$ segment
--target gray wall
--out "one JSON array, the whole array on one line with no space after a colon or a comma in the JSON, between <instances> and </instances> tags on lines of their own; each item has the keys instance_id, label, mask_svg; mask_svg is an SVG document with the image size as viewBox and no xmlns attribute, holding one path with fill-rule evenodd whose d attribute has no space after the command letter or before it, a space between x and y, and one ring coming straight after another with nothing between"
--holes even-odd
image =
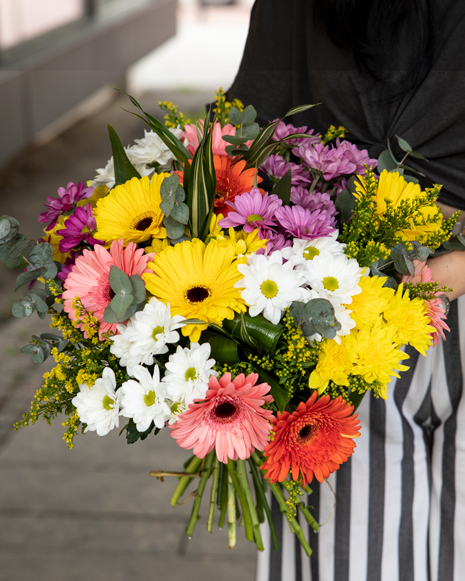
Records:
<instances>
[{"instance_id":1,"label":"gray wall","mask_svg":"<svg viewBox=\"0 0 465 581\"><path fill-rule=\"evenodd\" d=\"M176 10L177 0L150 0L136 4L124 12L99 20L91 21L81 30L72 32L51 45L7 67L0 68L0 165L30 143L38 133L101 88L103 82L120 86L124 79L125 72L129 66L174 35L176 30Z\"/></svg>"}]
</instances>

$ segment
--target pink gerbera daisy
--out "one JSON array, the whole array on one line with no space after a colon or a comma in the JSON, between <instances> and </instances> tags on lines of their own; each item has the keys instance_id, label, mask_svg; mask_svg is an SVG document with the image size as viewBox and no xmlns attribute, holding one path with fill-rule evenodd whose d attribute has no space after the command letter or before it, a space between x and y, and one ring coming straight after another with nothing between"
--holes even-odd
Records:
<instances>
[{"instance_id":1,"label":"pink gerbera daisy","mask_svg":"<svg viewBox=\"0 0 465 581\"><path fill-rule=\"evenodd\" d=\"M241 373L231 382L231 373L226 373L218 380L215 376L210 377L205 400L195 400L186 412L180 414L175 424L171 427L171 435L183 449L193 448L193 454L202 459L215 448L218 460L226 464L229 460L248 459L255 449L263 451L269 439L270 422L273 418L272 412L261 407L264 403L273 401L272 395L266 395L271 387L265 383L255 385L258 379L258 374L251 374L246 377Z\"/></svg>"},{"instance_id":2,"label":"pink gerbera daisy","mask_svg":"<svg viewBox=\"0 0 465 581\"><path fill-rule=\"evenodd\" d=\"M147 264L153 260L153 254L144 254L144 249L138 249L136 243L130 243L123 249L124 239L112 242L110 250L106 250L103 246L95 246L94 251L84 250L82 256L78 257L64 284L64 309L72 320L76 320L76 315L72 306L73 300L77 295L85 309L92 312L99 322L99 337L102 341L104 333L111 333L118 334L117 324L111 324L103 321L104 312L114 295L109 283L109 273L112 265L116 266L129 276L136 274L140 276L145 273L152 273L151 269L147 268ZM84 323L79 323L77 327L83 329Z\"/></svg>"}]
</instances>

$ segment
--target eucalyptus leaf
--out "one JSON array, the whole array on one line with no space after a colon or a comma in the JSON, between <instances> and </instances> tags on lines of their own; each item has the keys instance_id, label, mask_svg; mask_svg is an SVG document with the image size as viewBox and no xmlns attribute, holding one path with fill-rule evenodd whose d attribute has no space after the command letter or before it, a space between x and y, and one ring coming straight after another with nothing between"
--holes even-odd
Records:
<instances>
[{"instance_id":1,"label":"eucalyptus leaf","mask_svg":"<svg viewBox=\"0 0 465 581\"><path fill-rule=\"evenodd\" d=\"M397 162L392 156L390 150L383 150L378 158L377 170L380 175L384 170L391 172L397 170Z\"/></svg>"},{"instance_id":2,"label":"eucalyptus leaf","mask_svg":"<svg viewBox=\"0 0 465 581\"><path fill-rule=\"evenodd\" d=\"M247 136L235 135L225 135L224 137L223 135L223 140L231 144L236 145L240 145L249 140L251 138L245 137Z\"/></svg>"},{"instance_id":3,"label":"eucalyptus leaf","mask_svg":"<svg viewBox=\"0 0 465 581\"><path fill-rule=\"evenodd\" d=\"M44 300L37 294L36 293L32 291L28 293L36 309L39 313L47 313L48 311L48 306Z\"/></svg>"},{"instance_id":4,"label":"eucalyptus leaf","mask_svg":"<svg viewBox=\"0 0 465 581\"><path fill-rule=\"evenodd\" d=\"M334 309L332 305L328 300L317 298L304 303L299 301L294 301L290 308L290 312L294 319L296 325L301 326L304 336L310 336L317 333L328 339L333 339L336 335L336 331L340 330L341 326L336 318Z\"/></svg>"},{"instance_id":5,"label":"eucalyptus leaf","mask_svg":"<svg viewBox=\"0 0 465 581\"><path fill-rule=\"evenodd\" d=\"M163 219L163 224L166 230L168 238L172 239L176 239L181 237L184 233L185 225L175 220L169 216L165 216L164 221Z\"/></svg>"},{"instance_id":6,"label":"eucalyptus leaf","mask_svg":"<svg viewBox=\"0 0 465 581\"><path fill-rule=\"evenodd\" d=\"M126 319L126 312L133 302L133 296L130 292L128 293L119 293L115 295L109 304L113 312L117 318L121 321Z\"/></svg>"},{"instance_id":7,"label":"eucalyptus leaf","mask_svg":"<svg viewBox=\"0 0 465 581\"><path fill-rule=\"evenodd\" d=\"M229 121L232 125L239 125L240 123L239 119L240 113L237 107L232 107L228 113Z\"/></svg>"},{"instance_id":8,"label":"eucalyptus leaf","mask_svg":"<svg viewBox=\"0 0 465 581\"><path fill-rule=\"evenodd\" d=\"M251 124L243 127L242 132L242 137L246 139L247 140L253 140L257 137L260 132L260 128L258 124L257 123L253 123Z\"/></svg>"},{"instance_id":9,"label":"eucalyptus leaf","mask_svg":"<svg viewBox=\"0 0 465 581\"><path fill-rule=\"evenodd\" d=\"M408 182L414 183L415 184L419 184L419 180L413 176L405 175L404 174L404 179Z\"/></svg>"},{"instance_id":10,"label":"eucalyptus leaf","mask_svg":"<svg viewBox=\"0 0 465 581\"><path fill-rule=\"evenodd\" d=\"M185 191L181 185L180 184L176 190L175 198L177 203L182 203L185 201L186 197Z\"/></svg>"},{"instance_id":11,"label":"eucalyptus leaf","mask_svg":"<svg viewBox=\"0 0 465 581\"><path fill-rule=\"evenodd\" d=\"M409 268L406 262L406 257L404 254L400 253L395 250L391 252L390 258L393 260L395 268L398 272L404 275L409 274Z\"/></svg>"},{"instance_id":12,"label":"eucalyptus leaf","mask_svg":"<svg viewBox=\"0 0 465 581\"><path fill-rule=\"evenodd\" d=\"M270 193L276 195L282 200L284 205L289 205L290 201L292 181L292 173L290 169L285 174L274 187Z\"/></svg>"},{"instance_id":13,"label":"eucalyptus leaf","mask_svg":"<svg viewBox=\"0 0 465 581\"><path fill-rule=\"evenodd\" d=\"M45 359L45 355L43 349L40 347L38 347L37 351L33 352L31 358L33 363L38 365L42 363Z\"/></svg>"},{"instance_id":14,"label":"eucalyptus leaf","mask_svg":"<svg viewBox=\"0 0 465 581\"><path fill-rule=\"evenodd\" d=\"M18 277L16 281L15 287L15 291L25 284L37 279L42 276L46 269L44 267L40 267L40 268L28 271L22 272Z\"/></svg>"},{"instance_id":15,"label":"eucalyptus leaf","mask_svg":"<svg viewBox=\"0 0 465 581\"><path fill-rule=\"evenodd\" d=\"M169 241L173 246L177 244L181 243L185 241L190 240L190 238L188 235L184 234L180 237L175 239L169 239Z\"/></svg>"},{"instance_id":16,"label":"eucalyptus leaf","mask_svg":"<svg viewBox=\"0 0 465 581\"><path fill-rule=\"evenodd\" d=\"M16 236L20 225L18 221L14 218L10 216L4 215L0 217L0 226L3 222L3 225L0 230L0 245L6 244L8 242L12 241ZM5 222L5 221L9 223L9 228Z\"/></svg>"},{"instance_id":17,"label":"eucalyptus leaf","mask_svg":"<svg viewBox=\"0 0 465 581\"><path fill-rule=\"evenodd\" d=\"M400 148L406 153L410 153L412 152L412 148L408 142L404 139L396 135L397 140Z\"/></svg>"},{"instance_id":18,"label":"eucalyptus leaf","mask_svg":"<svg viewBox=\"0 0 465 581\"><path fill-rule=\"evenodd\" d=\"M4 259L5 265L9 268L15 268L20 265L23 258L28 256L31 250L35 245L35 241L24 239L16 243L7 253Z\"/></svg>"},{"instance_id":19,"label":"eucalyptus leaf","mask_svg":"<svg viewBox=\"0 0 465 581\"><path fill-rule=\"evenodd\" d=\"M130 282L131 286L131 293L134 298L134 303L139 304L146 300L146 290L144 282L138 274L134 274L129 277Z\"/></svg>"},{"instance_id":20,"label":"eucalyptus leaf","mask_svg":"<svg viewBox=\"0 0 465 581\"><path fill-rule=\"evenodd\" d=\"M69 341L68 339L64 339L60 341L56 346L58 352L62 352L67 345Z\"/></svg>"},{"instance_id":21,"label":"eucalyptus leaf","mask_svg":"<svg viewBox=\"0 0 465 581\"><path fill-rule=\"evenodd\" d=\"M189 209L187 205L183 203L180 203L175 205L170 214L170 218L182 224L187 225L189 220Z\"/></svg>"},{"instance_id":22,"label":"eucalyptus leaf","mask_svg":"<svg viewBox=\"0 0 465 581\"><path fill-rule=\"evenodd\" d=\"M27 317L31 316L34 311L34 307L32 301L22 299L14 304L12 308L12 313L14 317L20 318Z\"/></svg>"},{"instance_id":23,"label":"eucalyptus leaf","mask_svg":"<svg viewBox=\"0 0 465 581\"><path fill-rule=\"evenodd\" d=\"M52 245L46 242L41 242L35 246L28 256L28 260L37 267L46 266L52 262L53 262L53 249Z\"/></svg>"},{"instance_id":24,"label":"eucalyptus leaf","mask_svg":"<svg viewBox=\"0 0 465 581\"><path fill-rule=\"evenodd\" d=\"M38 346L30 343L21 348L20 352L24 354L31 354L37 350L38 348Z\"/></svg>"},{"instance_id":25,"label":"eucalyptus leaf","mask_svg":"<svg viewBox=\"0 0 465 581\"><path fill-rule=\"evenodd\" d=\"M5 217L1 217L0 220L0 240L6 238L10 233L12 229L12 227L10 221Z\"/></svg>"},{"instance_id":26,"label":"eucalyptus leaf","mask_svg":"<svg viewBox=\"0 0 465 581\"><path fill-rule=\"evenodd\" d=\"M42 333L40 336L41 339L45 340L56 341L60 341L61 339L61 337L54 334L48 333Z\"/></svg>"}]
</instances>

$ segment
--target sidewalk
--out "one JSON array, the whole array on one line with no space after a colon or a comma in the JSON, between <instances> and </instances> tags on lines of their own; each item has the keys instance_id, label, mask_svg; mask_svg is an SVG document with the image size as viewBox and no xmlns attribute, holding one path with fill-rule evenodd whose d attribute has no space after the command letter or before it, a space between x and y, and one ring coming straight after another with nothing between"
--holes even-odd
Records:
<instances>
[{"instance_id":1,"label":"sidewalk","mask_svg":"<svg viewBox=\"0 0 465 581\"><path fill-rule=\"evenodd\" d=\"M74 450L68 450L62 439L62 418L58 418L50 427L41 420L33 426L15 433L11 426L27 409L36 390L41 386L41 375L53 365L50 361L35 367L28 356L18 353L32 335L47 331L47 322L35 317L18 320L8 316L14 299L11 293L17 275L0 266L0 581L83 581L163 581L219 579L223 581L254 581L256 548L244 539L243 528L238 528L238 542L234 551L228 550L227 530L210 535L205 531L208 490L205 496L194 537L190 542L184 534L193 500L174 510L168 502L176 482L168 479L163 483L149 476L150 469L179 469L188 454L173 442L167 430L131 446L115 431L102 439L93 433L76 437ZM104 166L111 154L106 125L111 122L126 145L143 135L145 124L119 107L132 108L126 98L120 98L102 111L85 120L42 147L31 150L0 171L0 214L11 214L21 222L21 231L32 238L41 236L41 228L37 218L48 195L56 196L56 189L70 181L76 182L94 178L96 168ZM150 114L158 115L158 100L172 100L186 113L199 110L212 99L214 86L205 86L203 91L172 93L177 81L163 87L153 85L154 90L140 100ZM201 17L208 20L219 10L235 12L229 7L207 9ZM192 15L197 14L197 8L187 2L182 5ZM138 90L146 90L151 87L139 85ZM243 27L245 11L241 15Z\"/></svg>"}]
</instances>

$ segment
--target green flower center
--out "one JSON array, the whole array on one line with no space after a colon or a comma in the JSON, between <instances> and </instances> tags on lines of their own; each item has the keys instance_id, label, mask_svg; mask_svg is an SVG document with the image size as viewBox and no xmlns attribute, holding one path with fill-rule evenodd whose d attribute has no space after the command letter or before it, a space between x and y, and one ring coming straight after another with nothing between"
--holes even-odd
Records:
<instances>
[{"instance_id":1,"label":"green flower center","mask_svg":"<svg viewBox=\"0 0 465 581\"><path fill-rule=\"evenodd\" d=\"M185 376L186 381L191 380L195 380L197 376L196 371L196 370L193 366L186 371Z\"/></svg>"},{"instance_id":2,"label":"green flower center","mask_svg":"<svg viewBox=\"0 0 465 581\"><path fill-rule=\"evenodd\" d=\"M278 293L278 289L279 290L277 285L274 281L270 280L265 280L262 284L260 288L263 295L268 299L274 298Z\"/></svg>"},{"instance_id":3,"label":"green flower center","mask_svg":"<svg viewBox=\"0 0 465 581\"><path fill-rule=\"evenodd\" d=\"M175 402L170 408L171 413L176 414L178 414L181 408L181 406L180 402Z\"/></svg>"},{"instance_id":4,"label":"green flower center","mask_svg":"<svg viewBox=\"0 0 465 581\"><path fill-rule=\"evenodd\" d=\"M325 289L330 291L334 291L339 288L338 280L334 277L328 276L323 279L323 284Z\"/></svg>"},{"instance_id":5,"label":"green flower center","mask_svg":"<svg viewBox=\"0 0 465 581\"><path fill-rule=\"evenodd\" d=\"M307 260L313 260L314 257L320 255L320 251L317 248L313 247L308 247L303 253L303 257Z\"/></svg>"},{"instance_id":6,"label":"green flower center","mask_svg":"<svg viewBox=\"0 0 465 581\"><path fill-rule=\"evenodd\" d=\"M104 409L108 411L112 409L112 407L110 406L114 405L114 400L107 395L108 396L105 396L102 402L103 404Z\"/></svg>"},{"instance_id":7,"label":"green flower center","mask_svg":"<svg viewBox=\"0 0 465 581\"><path fill-rule=\"evenodd\" d=\"M157 337L158 335L163 333L164 332L164 328L160 326L155 327L152 334L152 338L156 341L157 341Z\"/></svg>"},{"instance_id":8,"label":"green flower center","mask_svg":"<svg viewBox=\"0 0 465 581\"><path fill-rule=\"evenodd\" d=\"M258 221L263 221L264 219L261 215L255 214L250 214L247 218L247 223Z\"/></svg>"},{"instance_id":9,"label":"green flower center","mask_svg":"<svg viewBox=\"0 0 465 581\"><path fill-rule=\"evenodd\" d=\"M149 407L155 404L155 391L151 390L144 396L144 403Z\"/></svg>"}]
</instances>

